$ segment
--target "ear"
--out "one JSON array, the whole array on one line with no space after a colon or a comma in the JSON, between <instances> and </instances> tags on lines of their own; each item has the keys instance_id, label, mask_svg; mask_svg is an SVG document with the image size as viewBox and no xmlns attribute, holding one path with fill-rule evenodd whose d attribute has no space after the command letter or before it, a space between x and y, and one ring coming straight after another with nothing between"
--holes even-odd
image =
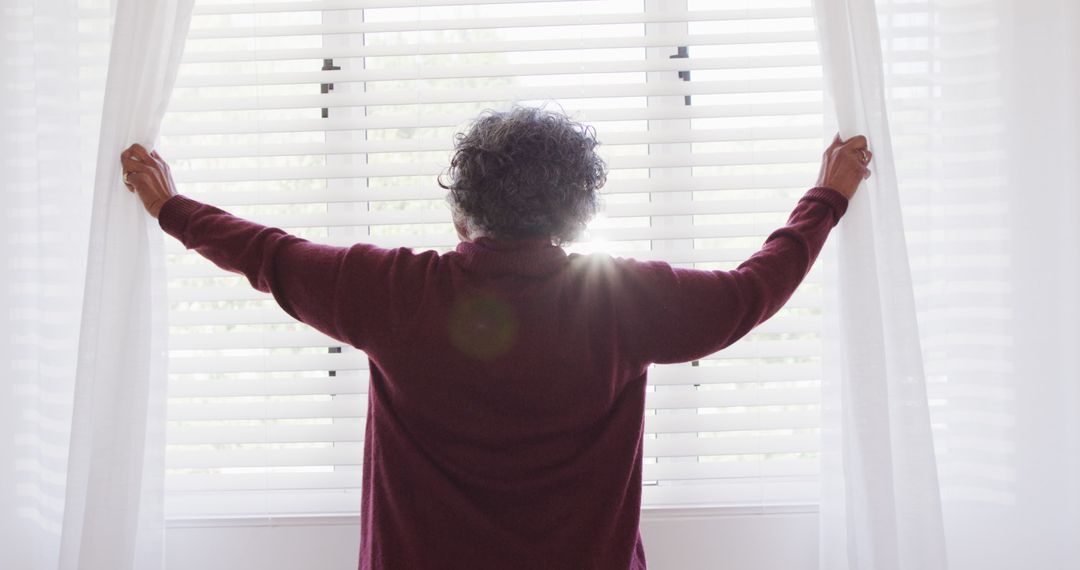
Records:
<instances>
[{"instance_id":1,"label":"ear","mask_svg":"<svg viewBox=\"0 0 1080 570\"><path fill-rule=\"evenodd\" d=\"M454 211L452 214L452 218L456 233L461 241L471 241L469 238L467 227L464 220Z\"/></svg>"}]
</instances>

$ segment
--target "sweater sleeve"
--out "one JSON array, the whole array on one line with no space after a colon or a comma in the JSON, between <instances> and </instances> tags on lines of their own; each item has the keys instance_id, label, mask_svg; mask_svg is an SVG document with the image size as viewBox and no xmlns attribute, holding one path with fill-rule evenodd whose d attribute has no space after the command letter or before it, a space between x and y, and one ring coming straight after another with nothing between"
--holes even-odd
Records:
<instances>
[{"instance_id":1,"label":"sweater sleeve","mask_svg":"<svg viewBox=\"0 0 1080 570\"><path fill-rule=\"evenodd\" d=\"M349 314L349 321L360 321L366 317L364 304L358 304L354 295L343 291L344 283L374 272L389 251L364 244L342 247L314 243L290 234L279 228L265 226L238 217L218 208L179 194L169 198L159 211L159 225L166 232L222 269L244 275L255 289L272 295L279 306L292 317L337 340L356 346L362 343L353 330L339 320L339 315Z\"/></svg>"},{"instance_id":2,"label":"sweater sleeve","mask_svg":"<svg viewBox=\"0 0 1080 570\"><path fill-rule=\"evenodd\" d=\"M619 311L627 346L644 363L675 363L696 360L729 346L776 313L790 298L812 267L829 233L846 211L849 199L832 188L816 187L807 191L799 200L785 225L772 232L766 239L761 249L730 272L675 268L664 262L623 260L625 272L619 278L620 295L631 304Z\"/></svg>"}]
</instances>

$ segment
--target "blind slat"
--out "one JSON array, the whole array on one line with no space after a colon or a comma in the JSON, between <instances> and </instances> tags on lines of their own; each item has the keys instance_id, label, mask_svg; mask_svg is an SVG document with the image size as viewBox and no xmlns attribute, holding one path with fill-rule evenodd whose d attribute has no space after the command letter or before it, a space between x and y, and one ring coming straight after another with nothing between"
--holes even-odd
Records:
<instances>
[{"instance_id":1,"label":"blind slat","mask_svg":"<svg viewBox=\"0 0 1080 570\"><path fill-rule=\"evenodd\" d=\"M344 344L316 331L308 332L223 333L178 334L173 337L178 341L173 343L171 349L211 349L216 350L262 348L291 348L333 346L340 346ZM754 329L754 333L800 333L820 331L820 319L816 317L779 315L772 318ZM184 358L182 355L173 358Z\"/></svg>"},{"instance_id":2,"label":"blind slat","mask_svg":"<svg viewBox=\"0 0 1080 570\"><path fill-rule=\"evenodd\" d=\"M741 247L739 248L706 248L690 250L650 251L613 248L605 252L613 257L636 259L640 261L663 261L673 264L700 263L716 263L737 264L744 261L759 249L758 247ZM202 263L197 265L183 266L174 266L169 272L171 277L182 278L215 277L232 274L210 264ZM263 310L245 311L239 310L231 314L239 319L235 324L294 322L290 320L279 320L283 316L290 319L287 314ZM176 313L171 319L173 324L229 324L224 319L202 314L208 311L202 311L188 318L182 313ZM803 306L794 301L789 301L789 306Z\"/></svg>"},{"instance_id":3,"label":"blind slat","mask_svg":"<svg viewBox=\"0 0 1080 570\"><path fill-rule=\"evenodd\" d=\"M246 514L282 516L356 514L360 508L361 495L358 489L339 488L331 490L309 491L283 491L271 492L249 491L211 493L194 495L178 493L167 493L163 507L171 519L204 519L208 517L223 517L232 518Z\"/></svg>"},{"instance_id":4,"label":"blind slat","mask_svg":"<svg viewBox=\"0 0 1080 570\"><path fill-rule=\"evenodd\" d=\"M339 371L337 376L276 378L205 380L175 379L170 382L170 396L174 398L185 397L222 397L237 396L329 394L344 395L366 393L368 382L367 370L354 371ZM650 367L648 374L648 384L655 386L678 386L744 383L799 382L818 381L821 375L820 365L815 363L790 363L782 365L762 366L740 364L717 366L659 365ZM754 331L759 331L769 323L765 323Z\"/></svg>"},{"instance_id":5,"label":"blind slat","mask_svg":"<svg viewBox=\"0 0 1080 570\"><path fill-rule=\"evenodd\" d=\"M189 496L196 496L220 490L252 491L267 490L307 490L359 488L362 483L360 468L343 466L337 470L330 472L308 473L212 474L179 474L171 473L166 475L166 487L168 491ZM814 476L820 471L817 459L784 459L763 461L676 463L648 463L643 466L643 480L688 480L701 479Z\"/></svg>"},{"instance_id":6,"label":"blind slat","mask_svg":"<svg viewBox=\"0 0 1080 570\"><path fill-rule=\"evenodd\" d=\"M175 181L182 183L207 182L230 182L313 179L328 179L416 176L427 176L433 180L449 166L444 162L418 162L411 163L367 164L344 167L323 166L299 167L234 168L194 171L187 170L174 173ZM698 153L687 155L665 155L611 156L608 161L609 170L655 168L675 168L688 167L807 163L810 156L807 151L772 150L717 153Z\"/></svg>"},{"instance_id":7,"label":"blind slat","mask_svg":"<svg viewBox=\"0 0 1080 570\"><path fill-rule=\"evenodd\" d=\"M648 392L646 396L646 407L653 409L682 409L740 407L790 405L800 405L819 402L820 396L819 389L815 388L774 388L755 390L688 390ZM819 344L811 341L773 341L779 343L796 343L809 347ZM730 347L736 349L738 345ZM748 343L742 343L742 347Z\"/></svg>"},{"instance_id":8,"label":"blind slat","mask_svg":"<svg viewBox=\"0 0 1080 570\"><path fill-rule=\"evenodd\" d=\"M251 14L266 13L396 8L410 8L417 9L426 7L467 5L471 6L495 4L532 4L546 2L566 2L566 0L364 0L361 6L357 0L318 0L292 1L274 0L269 2L252 2L240 3L200 4L194 7L193 14L199 15ZM913 2L908 4L889 4L878 7L877 11L882 14L926 13L927 7L925 3ZM81 9L80 14L100 17L109 16L106 10ZM755 19L758 12L744 9L745 19ZM894 28L885 31L893 31Z\"/></svg>"},{"instance_id":9,"label":"blind slat","mask_svg":"<svg viewBox=\"0 0 1080 570\"><path fill-rule=\"evenodd\" d=\"M759 237L761 225L743 224L731 224L729 225L699 225L676 227L653 226L636 228L600 228L586 232L587 239L613 244L622 241L645 240L704 239L746 237ZM404 240L393 235L383 236L366 236L356 241L390 249L401 247L411 247L416 248L422 246L454 248L460 241L456 234L443 233L438 235L426 234L414 235ZM712 206L694 211L686 207L670 209L671 215L723 214L728 212L719 211L719 206ZM348 246L354 242L351 238L342 237L331 240L314 240L332 245ZM183 255L187 251L181 243L167 247L166 252ZM187 288L204 299L210 299L210 293L198 288ZM291 221L283 227L301 227L307 225L302 222ZM359 224L355 221L347 220L343 223L332 225L355 226ZM188 297L177 296L176 300L193 300ZM777 210L765 210L765 212L781 213ZM622 217L611 215L612 219ZM178 291L178 295L184 294Z\"/></svg>"},{"instance_id":10,"label":"blind slat","mask_svg":"<svg viewBox=\"0 0 1080 570\"><path fill-rule=\"evenodd\" d=\"M366 371L361 374L346 375L344 370L342 374L332 377L261 378L241 380L236 379L216 380L178 380L170 381L170 398L197 397L206 398L274 395L279 396L327 394L340 395L365 394L368 386L368 377Z\"/></svg>"},{"instance_id":11,"label":"blind slat","mask_svg":"<svg viewBox=\"0 0 1080 570\"><path fill-rule=\"evenodd\" d=\"M572 26L745 20L811 18L811 12L807 7L787 8L742 9L685 11L658 11L592 14L551 15L543 17L530 16L520 17L425 19L339 24L273 26L206 27L192 29L188 35L189 40L232 38L351 34L362 33L405 32L468 29L523 28L546 26Z\"/></svg>"},{"instance_id":12,"label":"blind slat","mask_svg":"<svg viewBox=\"0 0 1080 570\"><path fill-rule=\"evenodd\" d=\"M251 372L278 372L328 370L368 370L366 356L347 353L336 354L331 353L326 355L283 355L174 357L170 359L169 372L176 374ZM801 341L773 340L756 342L741 342L706 358L706 360L721 360L745 358L809 357L819 354L820 346L819 341ZM798 307L800 303L792 302L787 307Z\"/></svg>"},{"instance_id":13,"label":"blind slat","mask_svg":"<svg viewBox=\"0 0 1080 570\"><path fill-rule=\"evenodd\" d=\"M344 352L342 353L287 355L225 356L173 357L169 362L169 372L175 374L185 374L207 372L280 371L325 370L367 370L367 357L361 353ZM228 323L244 321L230 321L222 319Z\"/></svg>"},{"instance_id":14,"label":"blind slat","mask_svg":"<svg viewBox=\"0 0 1080 570\"><path fill-rule=\"evenodd\" d=\"M452 66L394 66L383 69L372 68L353 71L338 70L326 71L254 73L223 73L208 75L181 75L176 82L176 88L223 87L337 83L470 78L482 77L537 76L553 75L708 70L755 69L777 67L801 67L818 65L819 61L817 54L799 55L794 55L657 60L653 59L616 60L581 62L576 64L554 63Z\"/></svg>"},{"instance_id":15,"label":"blind slat","mask_svg":"<svg viewBox=\"0 0 1080 570\"><path fill-rule=\"evenodd\" d=\"M176 333L173 338L179 340L180 344L171 341L170 348L175 349L204 348L240 348L265 346L257 343L267 341L266 347L285 346L319 346L326 338L320 338L315 342L316 337L310 337L308 333L300 333L269 331L265 333L229 333L229 337L235 340L236 345L224 346L215 345L213 340L195 335ZM171 287L167 290L170 303L178 303L192 301L239 301L254 300L269 301L273 300L272 295L250 288L245 288L234 285L226 286ZM815 265L802 283L810 283L819 284L817 265ZM315 344L300 344L308 341ZM768 321L761 326L769 325Z\"/></svg>"},{"instance_id":16,"label":"blind slat","mask_svg":"<svg viewBox=\"0 0 1080 570\"><path fill-rule=\"evenodd\" d=\"M284 347L318 347L326 342L326 336L310 331L270 331L255 334L232 331L227 335L234 339L235 345L219 345L211 338L215 334L193 335L186 334L181 331L174 331L170 348L176 350L180 349L251 348L265 347L258 342L266 341L265 348ZM172 303L182 303L186 301L247 301L252 300L273 301L273 296L251 287L242 287L239 275L233 284L220 286L207 284L196 286L168 287L168 299ZM821 284L819 266L813 266L801 284ZM957 298L970 294L961 292ZM768 320L763 326L769 325Z\"/></svg>"},{"instance_id":17,"label":"blind slat","mask_svg":"<svg viewBox=\"0 0 1080 570\"><path fill-rule=\"evenodd\" d=\"M209 444L310 443L334 442L356 443L364 441L364 419L351 418L334 418L333 424L317 425L290 425L226 426L182 427L170 426L168 431L170 443L176 445ZM671 415L646 415L645 420L645 433L652 434L715 432L738 432L813 428L817 426L818 411L768 411L755 412Z\"/></svg>"},{"instance_id":18,"label":"blind slat","mask_svg":"<svg viewBox=\"0 0 1080 570\"><path fill-rule=\"evenodd\" d=\"M170 338L170 350L266 348L338 346L342 344L313 329L306 330L294 331L269 331L252 333L231 331L227 333L203 333L173 334ZM251 289L261 299L273 301L270 294ZM173 326L181 325L176 318L170 319ZM241 287L232 287L232 289L241 289Z\"/></svg>"},{"instance_id":19,"label":"blind slat","mask_svg":"<svg viewBox=\"0 0 1080 570\"><path fill-rule=\"evenodd\" d=\"M795 382L818 381L822 375L820 365L815 363L786 363L781 365L759 366L741 364L717 366L656 365L649 368L649 385L659 386L742 382Z\"/></svg>"},{"instance_id":20,"label":"blind slat","mask_svg":"<svg viewBox=\"0 0 1080 570\"><path fill-rule=\"evenodd\" d=\"M749 480L745 481L725 479L711 484L701 484L658 486L646 485L643 489L642 500L643 504L657 504L669 506L711 506L746 505L759 506L773 504L791 505L796 504L816 504L819 492L817 479L803 478L803 480L787 481L771 481L767 479Z\"/></svg>"},{"instance_id":21,"label":"blind slat","mask_svg":"<svg viewBox=\"0 0 1080 570\"><path fill-rule=\"evenodd\" d=\"M176 382L177 389L173 398L189 397L212 398L265 396L321 396L325 400L314 402L307 401L299 402L279 401L238 403L202 403L194 404L173 402L175 419L184 421L259 418L258 413L274 411L288 418L351 417L358 412L357 402L347 399L352 396L366 397L367 379L366 375L350 377L300 378L287 380L273 379L196 381ZM787 364L768 367L770 373L763 375L746 366L700 367L701 373L690 374L685 368L677 375L650 373L650 384L658 386L696 386L785 383L815 381L820 377L819 366L810 364ZM683 407L687 400L671 399L666 396L678 393L656 392L665 395L652 398L661 406ZM749 369L741 377L725 372L728 368ZM327 394L333 394L337 400L325 399ZM744 405L746 400L738 400L738 405ZM746 397L747 392L740 392L740 397ZM770 400L761 405L774 405ZM768 388L777 391L782 388Z\"/></svg>"},{"instance_id":22,"label":"blind slat","mask_svg":"<svg viewBox=\"0 0 1080 570\"><path fill-rule=\"evenodd\" d=\"M258 513L260 518L270 513L274 518L309 515L348 515L357 516L361 499L359 488L308 491L273 491L229 492L198 494L170 493L165 499L165 509L175 519L215 517L233 518L238 513ZM719 506L742 505L757 507L771 504L794 505L811 505L816 503L818 495L818 484L815 478L805 477L800 480L789 478L778 480L764 478L751 481L723 479L695 484L660 486L645 485L642 497L643 505L691 506Z\"/></svg>"},{"instance_id":23,"label":"blind slat","mask_svg":"<svg viewBox=\"0 0 1080 570\"><path fill-rule=\"evenodd\" d=\"M565 2L565 0L362 0L323 0L289 1L274 0L270 2L250 3L199 4L193 8L193 15L255 14L262 13L349 10L391 8L412 8L463 5L509 4L519 2Z\"/></svg>"},{"instance_id":24,"label":"blind slat","mask_svg":"<svg viewBox=\"0 0 1080 570\"><path fill-rule=\"evenodd\" d=\"M418 43L405 43L285 49L228 50L202 50L185 53L185 63L200 63L266 61L281 61L311 59L436 55L486 53L508 53L532 51L552 51L687 46L701 46L792 43L813 41L815 36L812 30L784 32L755 31L711 34L665 34L612 37L579 37L545 40L469 41Z\"/></svg>"},{"instance_id":25,"label":"blind slat","mask_svg":"<svg viewBox=\"0 0 1080 570\"><path fill-rule=\"evenodd\" d=\"M172 449L166 454L166 469L182 468L193 469L224 468L282 467L353 465L362 465L363 445L359 443L338 443L319 448L234 449L215 451L191 451Z\"/></svg>"},{"instance_id":26,"label":"blind slat","mask_svg":"<svg viewBox=\"0 0 1080 570\"><path fill-rule=\"evenodd\" d=\"M451 151L453 142L448 138L412 138L408 139L371 139L338 143L254 144L247 144L171 146L169 159L235 158L310 155L325 155ZM816 143L821 137L821 130L815 126L788 126L784 127L747 127L743 128L679 130L673 129L638 132L615 132L604 135L602 143L606 147L625 145L665 144L696 142L763 141L781 139L813 139Z\"/></svg>"},{"instance_id":27,"label":"blind slat","mask_svg":"<svg viewBox=\"0 0 1080 570\"><path fill-rule=\"evenodd\" d=\"M266 226L285 228L308 227L337 227L433 223L451 223L451 216L448 207L438 203L438 209L333 211L313 214L269 214L249 217L254 221ZM777 199L743 200L696 200L684 202L650 203L620 203L606 204L603 209L604 216L609 219L626 218L641 218L651 216L684 216L715 214L788 213L794 208L794 201ZM627 239L647 239L634 236L648 230L641 228L598 228L589 231L593 234L617 236L627 234ZM741 236L758 235L760 230L749 234L737 226L734 230ZM340 237L320 241L335 245ZM731 232L717 227L720 236ZM677 230L656 230L660 232ZM347 235L344 239L353 239Z\"/></svg>"},{"instance_id":28,"label":"blind slat","mask_svg":"<svg viewBox=\"0 0 1080 570\"><path fill-rule=\"evenodd\" d=\"M362 465L363 445L359 443L337 443L315 448L271 448L216 450L208 451L170 450L166 458L166 469L186 468L191 469L262 467L266 466L281 467L350 465ZM815 434L803 435L760 435L752 439L719 437L647 439L643 441L644 453L651 457L674 457L775 454L782 453L808 453L816 451L819 437Z\"/></svg>"},{"instance_id":29,"label":"blind slat","mask_svg":"<svg viewBox=\"0 0 1080 570\"><path fill-rule=\"evenodd\" d=\"M311 490L359 488L362 483L360 467L343 466L335 471L304 473L275 472L254 474L234 473L227 474L185 473L167 473L165 477L165 486L168 492L190 496L206 495L221 491L238 491L257 492L261 490Z\"/></svg>"},{"instance_id":30,"label":"blind slat","mask_svg":"<svg viewBox=\"0 0 1080 570\"><path fill-rule=\"evenodd\" d=\"M323 401L275 401L251 403L183 403L169 402L169 421L208 421L260 419L264 417L272 417L276 419L362 418L366 416L367 401L366 397L356 396L339 396Z\"/></svg>"},{"instance_id":31,"label":"blind slat","mask_svg":"<svg viewBox=\"0 0 1080 570\"><path fill-rule=\"evenodd\" d=\"M818 411L776 412L765 412L710 414L664 415L649 415L645 417L646 433L658 434L711 432L743 432L767 430L782 430L806 428L816 428L818 424Z\"/></svg>"},{"instance_id":32,"label":"blind slat","mask_svg":"<svg viewBox=\"0 0 1080 570\"><path fill-rule=\"evenodd\" d=\"M343 418L361 418L366 416L366 398L354 395L341 395L331 398L326 396L323 401L271 401L240 403L203 402L195 403L169 402L169 421L194 421L259 419L265 416L280 419ZM751 390L684 390L647 392L646 407L656 410L742 407L815 404L819 398L818 388L764 388ZM805 345L815 345L813 341L774 341L779 342L799 342Z\"/></svg>"},{"instance_id":33,"label":"blind slat","mask_svg":"<svg viewBox=\"0 0 1080 570\"><path fill-rule=\"evenodd\" d=\"M821 77L790 77L792 78L701 81L681 81L677 79L645 83L548 85L474 88L470 87L437 90L409 89L382 90L356 94L333 93L313 95L238 96L234 97L178 98L171 104L174 112L336 108L362 106L473 103L495 100L511 100L584 99L731 94L740 93L767 93L821 91Z\"/></svg>"},{"instance_id":34,"label":"blind slat","mask_svg":"<svg viewBox=\"0 0 1080 570\"><path fill-rule=\"evenodd\" d=\"M207 192L190 191L182 192L193 198L217 206L280 204L422 200L439 200L445 198L447 191L433 184L429 186L364 187L344 189L317 188L301 190L287 190ZM763 189L792 188L804 190L809 188L808 174L795 172L776 174L733 174L725 176L669 176L661 178L612 179L601 189L603 194L620 194Z\"/></svg>"},{"instance_id":35,"label":"blind slat","mask_svg":"<svg viewBox=\"0 0 1080 570\"><path fill-rule=\"evenodd\" d=\"M187 444L232 444L279 443L346 442L362 442L364 435L364 424L362 418L335 418L332 424L320 425L283 425L277 424L250 426L168 427L168 437L170 444L182 445Z\"/></svg>"},{"instance_id":36,"label":"blind slat","mask_svg":"<svg viewBox=\"0 0 1080 570\"><path fill-rule=\"evenodd\" d=\"M272 514L275 518L308 515L333 515L344 514L356 516L361 501L359 488L309 491L263 491L186 494L182 493L171 494L166 497L165 508L176 519L215 517L233 518L238 513ZM763 478L752 481L721 479L692 484L658 486L646 485L643 490L642 501L644 505L691 506L719 506L742 505L757 507L772 504L815 504L818 496L818 484L815 478L803 477L776 479Z\"/></svg>"},{"instance_id":37,"label":"blind slat","mask_svg":"<svg viewBox=\"0 0 1080 570\"><path fill-rule=\"evenodd\" d=\"M647 439L643 440L644 454L651 457L677 457L774 454L785 453L809 453L817 451L820 437L816 434L804 434L802 435L758 435L752 438L726 437L711 437Z\"/></svg>"},{"instance_id":38,"label":"blind slat","mask_svg":"<svg viewBox=\"0 0 1080 570\"><path fill-rule=\"evenodd\" d=\"M818 461L814 459L789 460L705 462L652 463L643 465L643 481L663 480L668 481L677 481L711 479L757 479L775 477L806 477L815 476L819 472Z\"/></svg>"},{"instance_id":39,"label":"blind slat","mask_svg":"<svg viewBox=\"0 0 1080 570\"><path fill-rule=\"evenodd\" d=\"M251 120L241 117L231 120L192 120L189 113L166 116L161 130L164 136L294 132L330 132L354 130L452 127L462 125L475 117L475 113L448 113L438 111L419 113L370 114L361 118L307 119L273 119ZM735 118L756 116L769 117L793 115L819 115L823 112L821 100L811 101L732 103L679 106L672 105L628 108L590 109L568 109L577 120L589 123L602 123L606 121L628 121Z\"/></svg>"}]
</instances>

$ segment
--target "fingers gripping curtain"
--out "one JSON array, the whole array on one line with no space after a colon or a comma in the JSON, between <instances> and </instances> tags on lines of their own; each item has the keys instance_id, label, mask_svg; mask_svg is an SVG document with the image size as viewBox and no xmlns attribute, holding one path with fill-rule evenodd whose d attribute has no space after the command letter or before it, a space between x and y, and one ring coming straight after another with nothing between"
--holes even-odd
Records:
<instances>
[{"instance_id":1,"label":"fingers gripping curtain","mask_svg":"<svg viewBox=\"0 0 1080 570\"><path fill-rule=\"evenodd\" d=\"M116 4L97 157L76 376L60 554L60 569L147 569L163 567L163 483L164 461L167 315L162 234L139 201L122 185L119 155L132 142L153 146L176 75L191 15L193 0L119 0Z\"/></svg>"},{"instance_id":2,"label":"fingers gripping curtain","mask_svg":"<svg viewBox=\"0 0 1080 570\"><path fill-rule=\"evenodd\" d=\"M918 326L885 106L881 53L874 0L815 0L815 14L828 96L842 139L864 133L874 154L873 175L852 199L847 215L822 256L831 286L825 297L825 344L822 404L822 491L820 513L820 567L832 570L850 569L897 570L903 569L938 570L946 568L944 532Z\"/></svg>"}]
</instances>

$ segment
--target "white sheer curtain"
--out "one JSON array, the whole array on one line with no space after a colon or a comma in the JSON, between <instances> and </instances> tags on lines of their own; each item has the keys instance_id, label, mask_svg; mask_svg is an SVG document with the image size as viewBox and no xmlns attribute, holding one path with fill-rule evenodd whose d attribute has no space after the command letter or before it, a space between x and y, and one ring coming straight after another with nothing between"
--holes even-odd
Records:
<instances>
[{"instance_id":1,"label":"white sheer curtain","mask_svg":"<svg viewBox=\"0 0 1080 570\"><path fill-rule=\"evenodd\" d=\"M3 362L6 394L0 400L0 532L4 537L0 567L15 569L148 569L164 567L162 514L166 316L162 235L139 201L120 182L119 153L132 142L152 145L175 77L191 12L192 0L41 1L9 1L2 7L3 62L0 66L4 120L0 156L4 169L5 222L1 228L3 265Z\"/></svg>"},{"instance_id":2,"label":"white sheer curtain","mask_svg":"<svg viewBox=\"0 0 1080 570\"><path fill-rule=\"evenodd\" d=\"M862 134L869 138L874 156L873 175L852 198L844 223L836 227L835 245L823 255L829 286L825 301L825 347L822 405L822 471L820 567L826 569L941 570L945 569L945 542L919 334L882 81L882 62L873 0L817 0L814 7L828 95L841 138Z\"/></svg>"},{"instance_id":3,"label":"white sheer curtain","mask_svg":"<svg viewBox=\"0 0 1080 570\"><path fill-rule=\"evenodd\" d=\"M0 210L0 373L0 536L0 568L40 570L57 568L68 440L71 414L89 218L89 203L96 139L95 118L79 108L87 94L72 88L71 77L80 77L78 16L71 2L26 1L0 4L0 168L3 206Z\"/></svg>"},{"instance_id":4,"label":"white sheer curtain","mask_svg":"<svg viewBox=\"0 0 1080 570\"><path fill-rule=\"evenodd\" d=\"M819 0L816 10L823 57L839 126L868 133L875 156L875 177L860 190L835 242L828 245L822 259L840 272L837 303L862 314L897 313L905 321L883 326L878 342L898 347L912 373L908 382L890 384L896 361L852 349L876 342L864 337L847 346L830 339L832 365L852 362L868 371L864 377L846 376L834 366L826 383L825 419L846 418L847 423L826 423L824 431L821 568L942 568L935 546L943 539L948 567L957 570L1021 568L1074 569L1080 560L1080 313L1076 297L1080 287L1080 121L1076 105L1080 97L1080 5L1069 0L973 1ZM923 410L929 408L938 491L928 474L890 484L870 473L896 473L898 467L927 459ZM867 297L882 290L903 291L906 268L910 268L914 308L906 300L869 306ZM875 319L846 318L832 314L849 338L877 327ZM880 278L854 290L844 288L869 272ZM889 534L887 530L915 527L917 534ZM918 342L922 361L914 364L911 349ZM925 401L914 399L924 378ZM876 260L871 269L855 262L868 259ZM940 496L942 527L934 506ZM879 446L859 447L876 437Z\"/></svg>"}]
</instances>

